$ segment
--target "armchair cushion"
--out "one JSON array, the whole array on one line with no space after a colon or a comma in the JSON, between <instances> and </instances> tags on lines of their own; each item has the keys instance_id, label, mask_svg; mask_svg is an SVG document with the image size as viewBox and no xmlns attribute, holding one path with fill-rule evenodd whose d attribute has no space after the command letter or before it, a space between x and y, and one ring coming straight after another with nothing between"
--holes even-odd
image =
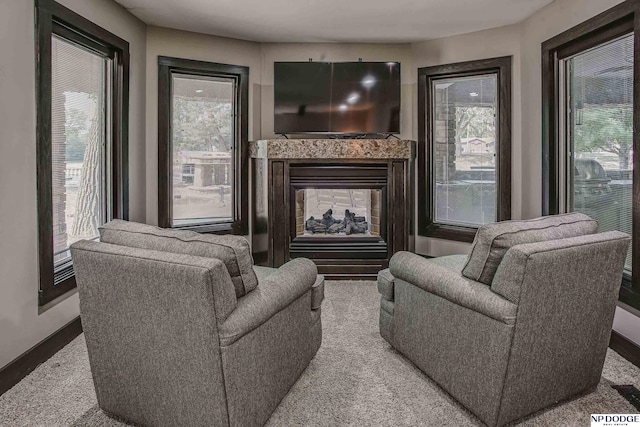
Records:
<instances>
[{"instance_id":1,"label":"armchair cushion","mask_svg":"<svg viewBox=\"0 0 640 427\"><path fill-rule=\"evenodd\" d=\"M560 239L596 233L598 229L598 223L586 215L579 213L571 213L518 221L506 221L484 225L477 232L472 248L462 272L463 276L485 284L490 285L501 261L507 251L515 245Z\"/></svg>"},{"instance_id":2,"label":"armchair cushion","mask_svg":"<svg viewBox=\"0 0 640 427\"><path fill-rule=\"evenodd\" d=\"M513 324L516 316L517 306L501 296L495 293L488 287L482 284L463 277L460 273L409 252L397 252L390 261L390 272L394 277L454 303L504 323Z\"/></svg>"},{"instance_id":3,"label":"armchair cushion","mask_svg":"<svg viewBox=\"0 0 640 427\"><path fill-rule=\"evenodd\" d=\"M296 258L283 265L261 282L259 286L252 292L239 299L236 308L219 328L221 346L229 346L264 323L280 311L284 309L311 289L317 278L317 267L312 261L302 258Z\"/></svg>"},{"instance_id":4,"label":"armchair cushion","mask_svg":"<svg viewBox=\"0 0 640 427\"><path fill-rule=\"evenodd\" d=\"M256 274L253 269L253 261L247 240L241 236L202 234L190 231L165 229L149 225L119 220L114 220L100 227L100 238L102 242L124 246L218 259L222 261L227 269L235 288L236 297L240 298L257 287L258 281Z\"/></svg>"}]
</instances>

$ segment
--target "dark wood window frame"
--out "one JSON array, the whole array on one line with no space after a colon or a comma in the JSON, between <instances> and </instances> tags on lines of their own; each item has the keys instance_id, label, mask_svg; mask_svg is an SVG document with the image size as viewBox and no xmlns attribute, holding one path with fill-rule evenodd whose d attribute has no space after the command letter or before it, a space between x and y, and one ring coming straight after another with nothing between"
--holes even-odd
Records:
<instances>
[{"instance_id":1,"label":"dark wood window frame","mask_svg":"<svg viewBox=\"0 0 640 427\"><path fill-rule=\"evenodd\" d=\"M129 90L129 66L130 62L129 43L83 17L52 0L35 0L36 97L37 117L36 131L37 147L38 247L39 251L39 305L42 306L77 287L72 265L60 271L54 272L52 184L52 101L51 97L52 79L52 35L57 35L112 60L112 76L113 84L110 98L113 114L110 125L111 140L111 173L110 215L114 218L128 219L128 112Z\"/></svg>"},{"instance_id":2,"label":"dark wood window frame","mask_svg":"<svg viewBox=\"0 0 640 427\"><path fill-rule=\"evenodd\" d=\"M493 74L497 74L498 104L498 128L496 156L496 212L498 221L511 219L511 138L512 104L511 100L512 56L500 57L427 67L418 69L418 159L419 164L418 179L418 234L422 236L466 242L472 242L478 228L436 223L434 214L435 204L433 199L434 175L432 129L432 82L440 79Z\"/></svg>"},{"instance_id":3,"label":"dark wood window frame","mask_svg":"<svg viewBox=\"0 0 640 427\"><path fill-rule=\"evenodd\" d=\"M560 197L561 170L560 139L558 126L560 112L559 61L585 50L630 33L634 32L634 70L633 99L635 107L640 105L640 1L628 0L542 43L542 146L543 150L542 167L542 215L550 215L560 213L561 202ZM640 234L640 156L635 155L633 162L633 236L632 251L634 255L631 270L637 273L632 277L625 272L619 298L623 302L640 310ZM640 120L640 108L634 108L634 122L633 145L635 154L639 152L640 128L637 124Z\"/></svg>"},{"instance_id":4,"label":"dark wood window frame","mask_svg":"<svg viewBox=\"0 0 640 427\"><path fill-rule=\"evenodd\" d=\"M159 56L158 61L158 222L161 227L170 228L172 221L171 211L172 183L171 163L172 77L172 73L187 74L196 76L234 78L237 86L235 107L236 125L236 137L234 155L233 194L234 198L233 221L174 227L208 233L219 233L248 234L248 171L249 167L248 152L248 109L249 67Z\"/></svg>"}]
</instances>

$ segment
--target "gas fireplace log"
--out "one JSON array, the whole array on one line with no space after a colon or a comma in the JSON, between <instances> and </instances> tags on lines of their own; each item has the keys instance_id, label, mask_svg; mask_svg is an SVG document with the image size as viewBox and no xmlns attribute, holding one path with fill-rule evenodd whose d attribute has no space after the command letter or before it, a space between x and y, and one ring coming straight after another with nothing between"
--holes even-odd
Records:
<instances>
[{"instance_id":1,"label":"gas fireplace log","mask_svg":"<svg viewBox=\"0 0 640 427\"><path fill-rule=\"evenodd\" d=\"M317 220L312 216L305 222L305 229L315 234L316 233L326 233L328 227L321 222Z\"/></svg>"},{"instance_id":2,"label":"gas fireplace log","mask_svg":"<svg viewBox=\"0 0 640 427\"><path fill-rule=\"evenodd\" d=\"M337 222L341 222L335 220L332 215L333 213L332 209L328 209L323 215L322 224L323 224L327 227L329 227L333 225Z\"/></svg>"},{"instance_id":3,"label":"gas fireplace log","mask_svg":"<svg viewBox=\"0 0 640 427\"><path fill-rule=\"evenodd\" d=\"M335 223L327 229L327 233L332 234L336 234L342 232L344 229L344 225L340 223Z\"/></svg>"},{"instance_id":4,"label":"gas fireplace log","mask_svg":"<svg viewBox=\"0 0 640 427\"><path fill-rule=\"evenodd\" d=\"M307 220L305 222L305 229L314 234L320 233L333 234L345 233L346 235L357 234L365 234L368 230L368 224L363 216L358 216L347 209L344 214L344 219L340 220L333 217L333 212L331 208L323 214L322 220L319 220L312 216Z\"/></svg>"}]
</instances>

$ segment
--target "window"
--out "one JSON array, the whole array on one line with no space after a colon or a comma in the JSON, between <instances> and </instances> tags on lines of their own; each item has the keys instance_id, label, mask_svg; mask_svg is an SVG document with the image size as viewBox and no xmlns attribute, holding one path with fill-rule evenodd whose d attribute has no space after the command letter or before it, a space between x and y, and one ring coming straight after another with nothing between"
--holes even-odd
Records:
<instances>
[{"instance_id":1,"label":"window","mask_svg":"<svg viewBox=\"0 0 640 427\"><path fill-rule=\"evenodd\" d=\"M69 246L80 239L97 239L99 226L115 217L126 218L126 117L128 66L128 44L115 36L51 0L38 0L37 5L37 60L38 126L37 131L39 244L40 260L40 305L44 305L76 286Z\"/></svg>"},{"instance_id":2,"label":"window","mask_svg":"<svg viewBox=\"0 0 640 427\"><path fill-rule=\"evenodd\" d=\"M510 136L511 104L510 99L511 57L477 61L424 68L419 69L419 192L425 197L419 197L419 230L421 235L463 241L472 241L478 227L484 224L510 218Z\"/></svg>"},{"instance_id":3,"label":"window","mask_svg":"<svg viewBox=\"0 0 640 427\"><path fill-rule=\"evenodd\" d=\"M633 272L640 267L631 255L638 250L639 225L633 221L634 209L638 210L638 184L635 167L634 108L636 101L634 90L634 73L638 66L635 59L634 26L635 5L625 2L603 14L601 19L588 21L543 43L543 154L543 203L544 215L575 211L585 213L598 221L600 231L620 230L633 236L633 245L629 249L624 267L624 278L619 299L633 306L640 307L640 291Z\"/></svg>"},{"instance_id":4,"label":"window","mask_svg":"<svg viewBox=\"0 0 640 427\"><path fill-rule=\"evenodd\" d=\"M564 210L585 213L598 221L600 231L619 230L631 234L632 228L633 177L631 163L633 156L633 35L629 34L561 61L567 77L564 83L566 124L564 165L565 195L562 199ZM631 259L631 247L624 267L630 274L632 270Z\"/></svg>"},{"instance_id":5,"label":"window","mask_svg":"<svg viewBox=\"0 0 640 427\"><path fill-rule=\"evenodd\" d=\"M105 181L106 156L104 151L106 135L106 117L107 70L111 60L101 56L54 35L52 39L52 171L54 270L63 270L71 261L69 245L80 239L94 239L98 237L97 226L105 222L107 215L107 195Z\"/></svg>"},{"instance_id":6,"label":"window","mask_svg":"<svg viewBox=\"0 0 640 427\"><path fill-rule=\"evenodd\" d=\"M248 68L163 57L159 57L159 224L164 227L185 228L203 232L247 232L247 184L248 160L247 156L248 106Z\"/></svg>"}]
</instances>

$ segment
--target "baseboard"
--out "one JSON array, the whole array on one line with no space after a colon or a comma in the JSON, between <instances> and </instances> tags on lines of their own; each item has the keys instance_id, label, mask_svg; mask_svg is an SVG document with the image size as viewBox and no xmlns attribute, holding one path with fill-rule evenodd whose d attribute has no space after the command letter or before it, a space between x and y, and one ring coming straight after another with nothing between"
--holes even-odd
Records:
<instances>
[{"instance_id":1,"label":"baseboard","mask_svg":"<svg viewBox=\"0 0 640 427\"><path fill-rule=\"evenodd\" d=\"M640 367L640 346L618 333L612 330L609 347L633 364L638 367Z\"/></svg>"},{"instance_id":2,"label":"baseboard","mask_svg":"<svg viewBox=\"0 0 640 427\"><path fill-rule=\"evenodd\" d=\"M348 274L350 273L342 274L320 273L324 276L325 280L330 281L377 281L377 275L363 274Z\"/></svg>"},{"instance_id":3,"label":"baseboard","mask_svg":"<svg viewBox=\"0 0 640 427\"><path fill-rule=\"evenodd\" d=\"M78 317L73 320L48 337L24 353L0 370L0 395L1 395L18 383L38 366L47 360L83 332L80 317Z\"/></svg>"}]
</instances>

